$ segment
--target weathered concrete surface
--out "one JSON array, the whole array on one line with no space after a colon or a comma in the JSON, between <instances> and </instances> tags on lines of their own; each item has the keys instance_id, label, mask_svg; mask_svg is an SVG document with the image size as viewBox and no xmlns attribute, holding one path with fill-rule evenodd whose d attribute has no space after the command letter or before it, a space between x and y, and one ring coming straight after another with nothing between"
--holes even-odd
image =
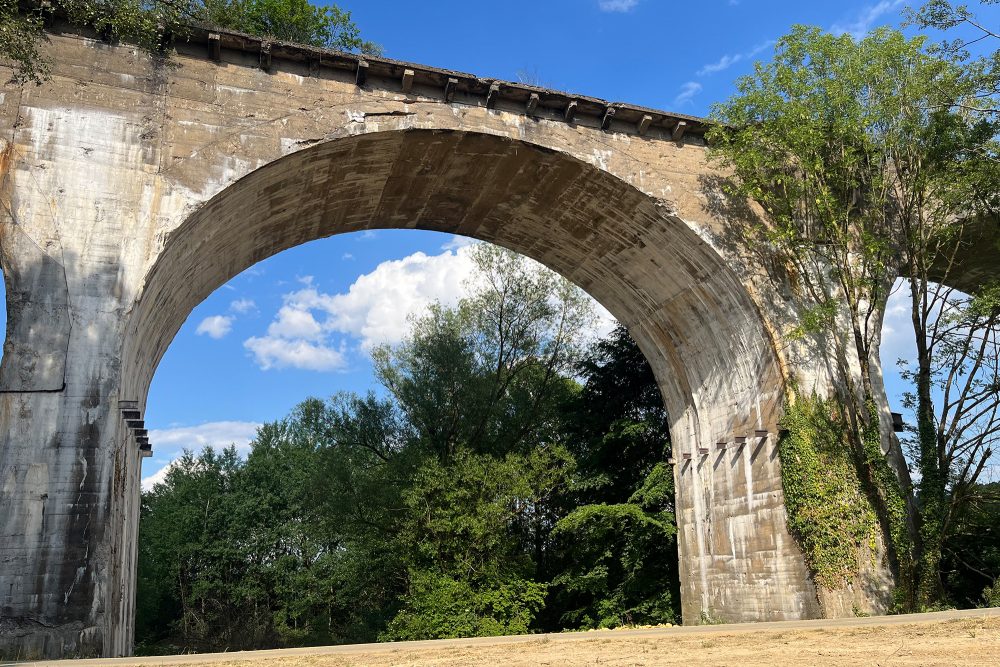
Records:
<instances>
[{"instance_id":1,"label":"weathered concrete surface","mask_svg":"<svg viewBox=\"0 0 1000 667\"><path fill-rule=\"evenodd\" d=\"M67 35L52 37L53 79L41 87L0 88L0 246L8 293L8 329L0 382L0 652L24 656L121 655L131 652L140 457L119 407L133 400L142 407L156 365L193 306L238 272L284 249L328 235L372 228L421 228L457 233L500 244L537 259L581 285L628 326L655 370L673 424L684 620L696 622L702 612L730 621L795 619L883 609L889 578L880 563L847 590L817 592L786 524L775 438L786 376L824 393L830 384L822 361L776 344L796 305L725 243L737 221L717 213L696 119L618 105L612 117L603 102L510 85L490 95L491 82L419 67L411 89L403 91L405 64L373 60L360 87L355 58L273 48L268 72L259 43L225 35L220 63L208 59L206 43L193 41L166 64L156 64L135 50Z\"/></svg>"}]
</instances>

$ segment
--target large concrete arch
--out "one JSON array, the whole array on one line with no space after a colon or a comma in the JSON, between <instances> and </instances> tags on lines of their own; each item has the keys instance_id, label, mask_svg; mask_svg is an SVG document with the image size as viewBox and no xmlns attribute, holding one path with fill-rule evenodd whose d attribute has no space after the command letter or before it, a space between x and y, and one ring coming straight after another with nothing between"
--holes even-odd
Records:
<instances>
[{"instance_id":1,"label":"large concrete arch","mask_svg":"<svg viewBox=\"0 0 1000 667\"><path fill-rule=\"evenodd\" d=\"M196 31L167 63L151 60L132 47L112 46L72 33L51 36L52 79L40 87L0 87L0 259L6 278L9 317L0 387L0 656L128 655L132 641L139 471L147 438L140 419L150 381L162 354L191 309L225 280L261 259L308 240L361 229L417 227L457 233L505 245L559 271L603 302L629 328L654 367L672 420L684 616L689 623L704 613L727 620L791 619L883 609L891 581L880 562L839 591L817 591L786 523L776 439L785 379L791 376L822 393L830 388L823 361L783 347L780 335L798 304L728 241L742 220L716 204L699 119L427 67Z\"/></svg>"},{"instance_id":2,"label":"large concrete arch","mask_svg":"<svg viewBox=\"0 0 1000 667\"><path fill-rule=\"evenodd\" d=\"M379 130L320 143L266 164L222 190L171 232L143 282L128 321L122 356L122 395L134 396L141 404L158 361L190 311L221 284L260 260L307 241L349 231L412 228L455 233L502 245L540 261L589 291L643 338L644 351L657 360L671 412L680 416L696 409L694 396L707 382L697 374L716 370L720 356L732 361L748 353L748 363L732 363L739 379L722 389L724 402L743 402L763 391L776 399L782 392L773 354L762 333L760 318L741 281L719 254L680 219L666 212L656 200L599 168L569 155L503 136L453 130ZM672 333L660 341L652 333L656 325ZM361 188L349 175L365 174ZM763 407L762 422L774 411Z\"/></svg>"},{"instance_id":3,"label":"large concrete arch","mask_svg":"<svg viewBox=\"0 0 1000 667\"><path fill-rule=\"evenodd\" d=\"M571 279L604 303L632 331L657 373L673 422L673 437L679 452L697 452L700 443L717 442L735 432L775 429L782 392L781 377L759 314L739 278L716 250L660 202L600 168L569 155L503 136L462 130L380 129L311 146L261 167L223 190L171 232L143 284L127 324L122 355L121 396L142 406L155 366L192 308L227 279L256 262L290 246L339 232L373 228L411 227L457 233L503 245L530 256ZM785 531L773 445L762 456L748 449L731 452L719 482L739 493L726 507L713 507L714 486L702 456L678 469L701 484L684 483L686 512L684 600L687 617L696 619L703 610L742 619L798 617L817 613L814 592L793 541L775 543L774 528ZM701 516L715 511L728 515L727 528L714 542L770 586L733 582L721 573ZM733 598L722 603L710 590L713 585ZM361 185L351 174L365 174ZM712 489L706 499L700 484Z\"/></svg>"}]
</instances>

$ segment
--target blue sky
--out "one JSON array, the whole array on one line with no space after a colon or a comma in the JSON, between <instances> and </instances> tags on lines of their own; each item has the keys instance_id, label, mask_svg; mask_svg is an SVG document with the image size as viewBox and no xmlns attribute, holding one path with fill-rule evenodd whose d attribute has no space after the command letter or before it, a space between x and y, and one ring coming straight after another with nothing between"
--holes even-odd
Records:
<instances>
[{"instance_id":1,"label":"blue sky","mask_svg":"<svg viewBox=\"0 0 1000 667\"><path fill-rule=\"evenodd\" d=\"M152 385L145 414L155 452L142 471L148 482L185 448L248 442L258 423L279 418L306 396L327 396L341 390L366 391L373 386L368 350L375 343L396 341L404 332L407 313L418 312L436 298L451 303L459 297L468 262L461 239L420 231L381 231L339 236L294 248L252 267L215 292L193 312L164 357ZM505 3L344 1L366 38L381 43L388 57L512 80L528 75L546 86L608 99L697 115L707 115L711 104L731 95L735 78L750 71L755 58L768 58L775 40L797 22L837 31L860 34L880 24L899 25L904 4L901 0L820 2L745 0L705 0L696 3L661 0L509 0ZM904 312L894 302L883 356L888 362L908 354Z\"/></svg>"}]
</instances>

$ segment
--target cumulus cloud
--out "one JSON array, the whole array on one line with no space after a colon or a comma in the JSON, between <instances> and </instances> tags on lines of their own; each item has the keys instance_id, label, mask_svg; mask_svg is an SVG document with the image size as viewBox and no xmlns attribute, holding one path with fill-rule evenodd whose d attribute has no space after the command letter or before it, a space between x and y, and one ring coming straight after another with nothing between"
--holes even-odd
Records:
<instances>
[{"instance_id":1,"label":"cumulus cloud","mask_svg":"<svg viewBox=\"0 0 1000 667\"><path fill-rule=\"evenodd\" d=\"M458 249L434 256L416 253L402 259L383 262L372 271L359 277L345 293L331 294L320 291L309 277L300 278L303 288L284 294L283 304L263 336L249 338L243 345L263 370L293 368L323 372L343 369L347 364L345 336L358 340L364 350L382 343L398 343L408 331L410 316L424 312L434 301L453 306L464 293L464 283L474 268L467 251Z\"/></svg>"},{"instance_id":2,"label":"cumulus cloud","mask_svg":"<svg viewBox=\"0 0 1000 667\"><path fill-rule=\"evenodd\" d=\"M864 7L850 18L835 24L830 28L830 32L837 34L849 34L856 39L862 38L881 18L894 11L904 4L905 0L880 0L882 1Z\"/></svg>"},{"instance_id":3,"label":"cumulus cloud","mask_svg":"<svg viewBox=\"0 0 1000 667\"><path fill-rule=\"evenodd\" d=\"M312 286L284 295L285 302L268 331L269 336L291 331L293 321L300 325L300 338L321 337L334 333L346 334L360 340L362 348L369 349L379 344L401 342L408 330L410 317L423 312L435 302L453 306L465 293L465 283L473 271L473 263L466 247L436 255L418 252L401 259L382 262L372 272L360 276L344 294L325 294ZM317 314L322 320L322 325L316 320ZM309 322L317 324L314 329Z\"/></svg>"},{"instance_id":4,"label":"cumulus cloud","mask_svg":"<svg viewBox=\"0 0 1000 667\"><path fill-rule=\"evenodd\" d=\"M409 330L411 319L423 313L433 302L453 307L467 292L467 284L474 271L471 253L474 243L459 236L445 244L451 249L435 256L418 252L401 259L382 262L372 271L359 277L346 292L334 294L324 293L309 281L303 281L304 287L284 295L283 304L268 327L266 335L247 339L244 346L262 369L296 368L319 371L340 370L347 365L346 338L357 341L362 349L369 350L380 344L396 344L403 340ZM606 335L615 325L615 319L598 303L593 336Z\"/></svg>"},{"instance_id":5,"label":"cumulus cloud","mask_svg":"<svg viewBox=\"0 0 1000 667\"><path fill-rule=\"evenodd\" d=\"M246 451L260 424L255 422L237 421L219 421L205 423L194 426L183 426L160 429L151 429L149 433L150 442L153 446L155 456L161 463L155 471L141 480L143 490L149 490L158 482L162 481L170 467L184 448L198 451L206 447L220 450L231 445L236 445L239 450ZM151 462L155 459L147 459Z\"/></svg>"},{"instance_id":6,"label":"cumulus cloud","mask_svg":"<svg viewBox=\"0 0 1000 667\"><path fill-rule=\"evenodd\" d=\"M233 444L242 449L246 449L261 424L247 421L216 421L193 426L181 426L149 430L149 441L159 450L163 449L178 452L185 448L197 450L207 447L221 449Z\"/></svg>"},{"instance_id":7,"label":"cumulus cloud","mask_svg":"<svg viewBox=\"0 0 1000 667\"><path fill-rule=\"evenodd\" d=\"M601 11L608 12L617 12L622 13L631 11L634 7L638 5L639 0L599 0L598 5Z\"/></svg>"},{"instance_id":8,"label":"cumulus cloud","mask_svg":"<svg viewBox=\"0 0 1000 667\"><path fill-rule=\"evenodd\" d=\"M152 474L141 479L141 487L142 491L151 491L155 485L164 482L166 475L174 464L174 460L160 467Z\"/></svg>"},{"instance_id":9,"label":"cumulus cloud","mask_svg":"<svg viewBox=\"0 0 1000 667\"><path fill-rule=\"evenodd\" d=\"M915 355L915 343L910 312L911 312L910 294L907 286L897 282L896 288L889 297L883 322L882 340L880 346L880 357L882 361L883 368L887 369L895 366L898 359L913 359Z\"/></svg>"},{"instance_id":10,"label":"cumulus cloud","mask_svg":"<svg viewBox=\"0 0 1000 667\"><path fill-rule=\"evenodd\" d=\"M680 91L673 101L674 106L681 107L691 103L692 99L702 90L702 84L693 81L689 81L682 84Z\"/></svg>"},{"instance_id":11,"label":"cumulus cloud","mask_svg":"<svg viewBox=\"0 0 1000 667\"><path fill-rule=\"evenodd\" d=\"M266 336L264 337L251 337L244 342L244 347L251 353L262 370L290 368L323 372L341 370L348 364L343 349L339 350L322 343L316 343L305 340Z\"/></svg>"},{"instance_id":12,"label":"cumulus cloud","mask_svg":"<svg viewBox=\"0 0 1000 667\"><path fill-rule=\"evenodd\" d=\"M254 300L247 298L241 298L231 302L230 309L234 312L241 314L246 314L255 310L256 306Z\"/></svg>"},{"instance_id":13,"label":"cumulus cloud","mask_svg":"<svg viewBox=\"0 0 1000 667\"><path fill-rule=\"evenodd\" d=\"M300 299L303 293L309 292L315 294L315 290L310 288L293 294L290 299L286 299L286 304L279 310L276 319L268 326L268 336L275 338L315 340L322 337L324 331L312 314L307 303Z\"/></svg>"},{"instance_id":14,"label":"cumulus cloud","mask_svg":"<svg viewBox=\"0 0 1000 667\"><path fill-rule=\"evenodd\" d=\"M233 320L231 316L214 315L204 318L199 324L196 330L197 335L207 335L214 339L221 339L231 331Z\"/></svg>"}]
</instances>

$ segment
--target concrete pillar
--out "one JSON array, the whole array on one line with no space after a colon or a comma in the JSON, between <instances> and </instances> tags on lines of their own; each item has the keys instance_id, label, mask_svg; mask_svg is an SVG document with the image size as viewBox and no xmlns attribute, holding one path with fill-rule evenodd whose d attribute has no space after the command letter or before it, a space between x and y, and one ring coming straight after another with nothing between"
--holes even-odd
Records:
<instances>
[{"instance_id":1,"label":"concrete pillar","mask_svg":"<svg viewBox=\"0 0 1000 667\"><path fill-rule=\"evenodd\" d=\"M32 239L17 225L7 221L3 226L3 262L8 299L8 330L0 373L0 571L0 655L17 658L117 655L130 651L130 622L120 622L131 615L132 587L123 583L134 578L135 536L137 526L139 453L118 413L119 351L123 311L117 263L101 250L117 246L113 233L94 242L83 255L72 257L60 252L57 239Z\"/></svg>"},{"instance_id":2,"label":"concrete pillar","mask_svg":"<svg viewBox=\"0 0 1000 667\"><path fill-rule=\"evenodd\" d=\"M142 174L137 151L118 127L102 123L108 116L61 107L28 110L7 104L14 140L0 139L0 260L5 278L8 320L0 377L0 659L116 655L131 651L131 620L138 507L139 451L119 415L120 351L125 317L134 294L123 254L129 245L126 231L137 219L126 174Z\"/></svg>"}]
</instances>

